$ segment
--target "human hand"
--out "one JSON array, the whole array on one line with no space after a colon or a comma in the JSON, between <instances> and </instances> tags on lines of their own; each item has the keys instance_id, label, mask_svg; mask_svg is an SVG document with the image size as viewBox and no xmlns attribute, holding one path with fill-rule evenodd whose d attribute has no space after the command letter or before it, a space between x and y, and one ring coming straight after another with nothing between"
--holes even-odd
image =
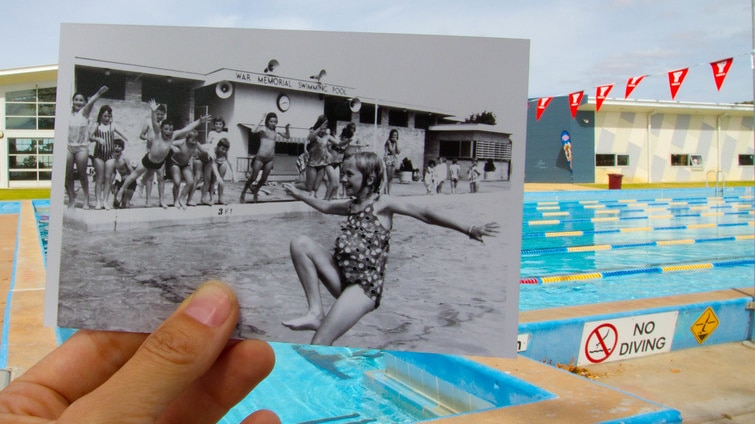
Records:
<instances>
[{"instance_id":1,"label":"human hand","mask_svg":"<svg viewBox=\"0 0 755 424\"><path fill-rule=\"evenodd\" d=\"M285 183L282 185L286 192L290 195L297 199L300 199L304 197L304 191L303 191L295 186L294 183Z\"/></svg>"},{"instance_id":2,"label":"human hand","mask_svg":"<svg viewBox=\"0 0 755 424\"><path fill-rule=\"evenodd\" d=\"M483 242L483 236L495 236L499 231L499 224L495 222L490 222L492 223L487 223L481 226L471 226L468 231L468 234L471 239Z\"/></svg>"},{"instance_id":3,"label":"human hand","mask_svg":"<svg viewBox=\"0 0 755 424\"><path fill-rule=\"evenodd\" d=\"M150 99L148 102L149 105L151 110L155 112L158 107L158 104L155 99Z\"/></svg>"},{"instance_id":4,"label":"human hand","mask_svg":"<svg viewBox=\"0 0 755 424\"><path fill-rule=\"evenodd\" d=\"M150 335L81 330L0 392L0 422L26 424L51 422L64 423L216 423L271 371L274 363L274 354L268 343L253 340L228 342L239 315L237 300L231 289L222 283L210 282L202 286ZM281 422L272 411L260 410L246 418L243 423L265 424Z\"/></svg>"}]
</instances>

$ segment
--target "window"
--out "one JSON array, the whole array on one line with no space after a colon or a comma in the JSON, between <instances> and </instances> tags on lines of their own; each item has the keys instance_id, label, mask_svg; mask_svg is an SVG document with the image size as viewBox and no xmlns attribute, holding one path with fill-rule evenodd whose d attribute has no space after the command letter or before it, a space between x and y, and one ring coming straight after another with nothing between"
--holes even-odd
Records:
<instances>
[{"instance_id":1,"label":"window","mask_svg":"<svg viewBox=\"0 0 755 424\"><path fill-rule=\"evenodd\" d=\"M671 154L671 166L680 166L697 168L701 168L703 165L703 156L696 154Z\"/></svg>"},{"instance_id":2,"label":"window","mask_svg":"<svg viewBox=\"0 0 755 424\"><path fill-rule=\"evenodd\" d=\"M388 114L389 122L388 121L389 126L400 127L408 127L409 118L409 114L406 110L402 110L390 109Z\"/></svg>"},{"instance_id":3,"label":"window","mask_svg":"<svg viewBox=\"0 0 755 424\"><path fill-rule=\"evenodd\" d=\"M629 166L629 155L621 154L596 154L595 159L596 166L600 167L603 166Z\"/></svg>"},{"instance_id":4,"label":"window","mask_svg":"<svg viewBox=\"0 0 755 424\"><path fill-rule=\"evenodd\" d=\"M752 154L742 154L738 155L738 162L739 166L753 166L754 164L754 155Z\"/></svg>"},{"instance_id":5,"label":"window","mask_svg":"<svg viewBox=\"0 0 755 424\"><path fill-rule=\"evenodd\" d=\"M47 88L35 88L26 90L10 92L6 93L5 113L6 117L6 128L16 130L54 130L55 114L56 87L49 87Z\"/></svg>"},{"instance_id":6,"label":"window","mask_svg":"<svg viewBox=\"0 0 755 424\"><path fill-rule=\"evenodd\" d=\"M88 97L95 93L103 86L108 86L108 91L103 94L102 98L121 100L125 100L126 84L126 75L112 71L108 69L77 67L75 71L76 92L81 93ZM161 97L154 97L160 100Z\"/></svg>"},{"instance_id":7,"label":"window","mask_svg":"<svg viewBox=\"0 0 755 424\"><path fill-rule=\"evenodd\" d=\"M51 180L53 142L53 138L9 138L8 142L9 176L9 181L47 181Z\"/></svg>"},{"instance_id":8,"label":"window","mask_svg":"<svg viewBox=\"0 0 755 424\"><path fill-rule=\"evenodd\" d=\"M508 142L476 141L475 144L475 157L478 159L491 159L499 161L511 161L511 156L512 144Z\"/></svg>"},{"instance_id":9,"label":"window","mask_svg":"<svg viewBox=\"0 0 755 424\"><path fill-rule=\"evenodd\" d=\"M464 158L468 159L472 159L472 141L454 141L440 140L439 147L439 156L451 159L455 158L460 159Z\"/></svg>"},{"instance_id":10,"label":"window","mask_svg":"<svg viewBox=\"0 0 755 424\"><path fill-rule=\"evenodd\" d=\"M360 123L369 124L375 124L376 115L376 107L374 104L370 104L362 103L359 114L360 118ZM381 118L379 113L377 119L377 125L381 124Z\"/></svg>"}]
</instances>

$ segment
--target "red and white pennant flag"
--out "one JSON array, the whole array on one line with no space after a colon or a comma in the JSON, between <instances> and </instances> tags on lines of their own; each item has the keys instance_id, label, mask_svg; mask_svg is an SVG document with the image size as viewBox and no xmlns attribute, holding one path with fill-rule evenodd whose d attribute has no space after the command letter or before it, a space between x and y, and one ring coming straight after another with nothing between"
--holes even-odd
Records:
<instances>
[{"instance_id":1,"label":"red and white pennant flag","mask_svg":"<svg viewBox=\"0 0 755 424\"><path fill-rule=\"evenodd\" d=\"M733 62L733 58L725 59L710 63L713 73L717 89L720 91L722 85Z\"/></svg>"},{"instance_id":2,"label":"red and white pennant flag","mask_svg":"<svg viewBox=\"0 0 755 424\"><path fill-rule=\"evenodd\" d=\"M604 100L605 100L615 84L608 84L606 85L598 86L596 92L596 111L597 113L600 109Z\"/></svg>"},{"instance_id":3,"label":"red and white pennant flag","mask_svg":"<svg viewBox=\"0 0 755 424\"><path fill-rule=\"evenodd\" d=\"M581 103L584 95L584 91L574 92L569 94L569 98L571 115L573 119L576 117L577 110Z\"/></svg>"},{"instance_id":4,"label":"red and white pennant flag","mask_svg":"<svg viewBox=\"0 0 755 424\"><path fill-rule=\"evenodd\" d=\"M546 109L553 98L552 95L551 97L539 98L537 103L536 116L536 120L539 120L545 110Z\"/></svg>"},{"instance_id":5,"label":"red and white pennant flag","mask_svg":"<svg viewBox=\"0 0 755 424\"><path fill-rule=\"evenodd\" d=\"M672 100L674 100L677 93L683 82L686 77L689 68L684 68L682 69L674 70L668 72L668 76L671 95Z\"/></svg>"},{"instance_id":6,"label":"red and white pennant flag","mask_svg":"<svg viewBox=\"0 0 755 424\"><path fill-rule=\"evenodd\" d=\"M638 86L645 76L643 75L644 76L633 77L629 78L626 85L625 95L625 99L627 99L633 90Z\"/></svg>"}]
</instances>

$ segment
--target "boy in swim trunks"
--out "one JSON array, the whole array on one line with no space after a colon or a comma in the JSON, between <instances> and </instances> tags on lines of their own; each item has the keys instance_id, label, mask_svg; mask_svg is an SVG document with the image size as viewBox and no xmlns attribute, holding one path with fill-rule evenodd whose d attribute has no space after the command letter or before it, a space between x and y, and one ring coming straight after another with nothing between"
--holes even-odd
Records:
<instances>
[{"instance_id":1,"label":"boy in swim trunks","mask_svg":"<svg viewBox=\"0 0 755 424\"><path fill-rule=\"evenodd\" d=\"M235 176L230 162L228 159L228 151L230 147L230 142L225 138L221 138L216 144L214 158L212 165L212 174L209 183L214 186L217 182L217 204L228 204L223 200L224 184L224 177L229 170L231 175L231 180L234 184L236 181Z\"/></svg>"},{"instance_id":2,"label":"boy in swim trunks","mask_svg":"<svg viewBox=\"0 0 755 424\"><path fill-rule=\"evenodd\" d=\"M154 177L149 175L150 179L143 178L137 181L137 185L142 190L139 192L145 195L145 205L149 206L152 190L153 180L156 180L158 187L158 193L161 198L163 196L165 184L164 177L164 173L162 170L154 173ZM155 136L155 132L153 128L151 116L146 118L139 136L140 139L145 141L146 151L147 153L150 149ZM158 123L160 123L165 119L167 111L165 105L160 104L155 111Z\"/></svg>"},{"instance_id":3,"label":"boy in swim trunks","mask_svg":"<svg viewBox=\"0 0 755 424\"><path fill-rule=\"evenodd\" d=\"M328 200L315 198L307 191L296 188L294 184L288 183L283 186L293 197L324 213L347 216L347 222L341 226L341 233L337 239L334 251L320 245L308 236L302 235L292 241L290 247L292 262L305 293L308 309L304 316L281 323L294 330L315 330L311 344L330 345L353 326L365 315L378 307L382 296L385 268L390 245L390 237L394 215L398 214L413 217L423 222L455 230L481 242L484 236L494 236L498 231L498 224L494 222L478 226L466 224L442 215L436 210L421 206L398 197L380 194L385 174L385 166L383 160L373 152L361 152L344 159L340 180L350 200ZM319 286L320 280L336 300L326 315L323 309Z\"/></svg>"},{"instance_id":4,"label":"boy in swim trunks","mask_svg":"<svg viewBox=\"0 0 755 424\"><path fill-rule=\"evenodd\" d=\"M240 203L244 203L246 192L251 189L255 203L258 199L258 193L260 189L265 183L273 167L273 162L275 154L275 143L279 140L286 140L290 139L289 123L284 127L286 132L277 132L276 129L278 122L277 116L273 111L264 115L262 119L251 133L260 135L260 146L251 166L251 172L243 188L239 199ZM255 181L260 171L263 171L259 180L255 185Z\"/></svg>"},{"instance_id":5,"label":"boy in swim trunks","mask_svg":"<svg viewBox=\"0 0 755 424\"><path fill-rule=\"evenodd\" d=\"M151 175L146 175L154 172L162 167L172 152L173 142L177 139L184 137L188 132L197 128L201 123L206 122L210 115L205 115L179 130L174 131L172 122L166 119L161 122L157 122L157 116L156 112L158 105L153 98L149 103L152 113L152 120L155 136L150 149L124 183L124 187L121 187L116 196L122 204L123 189L144 175L148 178L152 178ZM166 209L167 207L161 195L160 198L160 206Z\"/></svg>"},{"instance_id":6,"label":"boy in swim trunks","mask_svg":"<svg viewBox=\"0 0 755 424\"><path fill-rule=\"evenodd\" d=\"M127 177L133 172L133 168L128 160L122 155L125 148L125 144L123 140L117 137L113 142L113 152L114 168L113 179L116 174L120 177L120 181L110 181L108 185L114 196L112 206L116 208L127 208L130 203L137 185L136 181L130 184L125 190L123 202L122 204L115 199L115 194L123 185Z\"/></svg>"},{"instance_id":7,"label":"boy in swim trunks","mask_svg":"<svg viewBox=\"0 0 755 424\"><path fill-rule=\"evenodd\" d=\"M166 166L173 182L173 190L174 206L179 209L186 209L192 195L194 186L193 171L193 159L198 149L198 145L197 140L198 134L196 130L192 130L187 133L185 140L176 140L173 144L172 151L166 163ZM184 182L184 187L182 191L180 187L182 182Z\"/></svg>"}]
</instances>

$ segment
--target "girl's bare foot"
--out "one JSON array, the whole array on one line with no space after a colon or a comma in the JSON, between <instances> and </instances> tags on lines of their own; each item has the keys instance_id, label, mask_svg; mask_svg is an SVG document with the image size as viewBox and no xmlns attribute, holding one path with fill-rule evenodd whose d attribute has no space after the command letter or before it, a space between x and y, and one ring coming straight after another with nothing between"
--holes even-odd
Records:
<instances>
[{"instance_id":1,"label":"girl's bare foot","mask_svg":"<svg viewBox=\"0 0 755 424\"><path fill-rule=\"evenodd\" d=\"M318 330L324 318L320 315L310 312L305 315L301 317L294 319L282 322L282 326L283 325L293 330Z\"/></svg>"}]
</instances>

